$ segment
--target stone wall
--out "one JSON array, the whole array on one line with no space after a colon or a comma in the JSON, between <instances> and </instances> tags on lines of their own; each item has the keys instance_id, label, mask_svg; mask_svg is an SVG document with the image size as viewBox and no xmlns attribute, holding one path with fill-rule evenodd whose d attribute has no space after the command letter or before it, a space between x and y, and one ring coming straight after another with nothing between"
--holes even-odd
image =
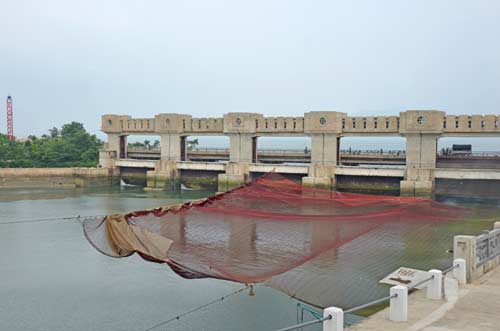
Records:
<instances>
[{"instance_id":1,"label":"stone wall","mask_svg":"<svg viewBox=\"0 0 500 331\"><path fill-rule=\"evenodd\" d=\"M110 185L112 179L116 174L114 169L108 168L0 168L0 188L66 188L83 187L89 185Z\"/></svg>"}]
</instances>

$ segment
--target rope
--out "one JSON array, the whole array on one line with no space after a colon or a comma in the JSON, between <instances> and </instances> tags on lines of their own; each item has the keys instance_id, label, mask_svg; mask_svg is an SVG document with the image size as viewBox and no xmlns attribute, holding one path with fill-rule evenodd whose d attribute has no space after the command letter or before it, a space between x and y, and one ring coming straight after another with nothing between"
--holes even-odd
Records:
<instances>
[{"instance_id":1,"label":"rope","mask_svg":"<svg viewBox=\"0 0 500 331\"><path fill-rule=\"evenodd\" d=\"M66 220L70 220L75 219L81 223L82 223L82 219L104 217L105 215L84 216L77 215L77 216L66 217L52 218L36 219L26 220L14 221L0 222L0 225L13 224L27 223L44 222L55 221Z\"/></svg>"},{"instance_id":2,"label":"rope","mask_svg":"<svg viewBox=\"0 0 500 331\"><path fill-rule=\"evenodd\" d=\"M228 298L244 291L248 289L253 289L253 285L246 285L245 287L230 293L224 296L211 301L207 303L190 310L164 321L142 331L150 331L159 327L180 319L185 316L192 313L196 312L211 305L220 301L222 301Z\"/></svg>"}]
</instances>

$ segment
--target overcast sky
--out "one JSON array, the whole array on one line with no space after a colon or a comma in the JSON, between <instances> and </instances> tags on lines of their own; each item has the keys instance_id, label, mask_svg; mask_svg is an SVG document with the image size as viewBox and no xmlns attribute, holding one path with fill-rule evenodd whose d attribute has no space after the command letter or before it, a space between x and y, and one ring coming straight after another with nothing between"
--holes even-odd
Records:
<instances>
[{"instance_id":1,"label":"overcast sky","mask_svg":"<svg viewBox=\"0 0 500 331\"><path fill-rule=\"evenodd\" d=\"M439 109L455 114L478 113L500 113L500 0L442 1L374 1L282 1L264 0L136 1L2 0L0 11L0 91L4 98L10 93L14 100L16 136L45 133L48 128L72 121L82 121L88 129L97 133L103 113L129 114L135 117L151 117L157 113L179 112L200 116L219 116L232 111L249 111L272 115L300 115L309 110L336 110L354 114L395 114L406 109ZM0 131L5 132L5 105L0 118Z\"/></svg>"}]
</instances>

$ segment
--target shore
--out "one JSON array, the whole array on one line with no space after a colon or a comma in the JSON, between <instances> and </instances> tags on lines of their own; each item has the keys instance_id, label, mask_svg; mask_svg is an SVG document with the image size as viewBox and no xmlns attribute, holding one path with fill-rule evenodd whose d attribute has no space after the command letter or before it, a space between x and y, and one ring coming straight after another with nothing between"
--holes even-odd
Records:
<instances>
[{"instance_id":1,"label":"shore","mask_svg":"<svg viewBox=\"0 0 500 331\"><path fill-rule=\"evenodd\" d=\"M101 168L75 168L0 168L0 188L67 188L84 187L90 185L109 185L113 182L114 174L111 169Z\"/></svg>"}]
</instances>

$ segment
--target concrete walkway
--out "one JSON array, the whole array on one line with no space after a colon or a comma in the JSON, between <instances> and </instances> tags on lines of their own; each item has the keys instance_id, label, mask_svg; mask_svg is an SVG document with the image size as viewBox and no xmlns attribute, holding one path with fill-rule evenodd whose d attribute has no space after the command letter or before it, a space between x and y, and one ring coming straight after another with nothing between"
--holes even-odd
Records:
<instances>
[{"instance_id":1,"label":"concrete walkway","mask_svg":"<svg viewBox=\"0 0 500 331\"><path fill-rule=\"evenodd\" d=\"M415 331L419 330L426 331L500 331L500 268L495 269L475 282L458 288L456 281L447 277L445 279L445 299L441 301L433 301L425 298L425 291L419 291L409 296L408 316L410 321L403 323L392 322L388 320L388 309L383 310L349 329L359 331Z\"/></svg>"}]
</instances>

